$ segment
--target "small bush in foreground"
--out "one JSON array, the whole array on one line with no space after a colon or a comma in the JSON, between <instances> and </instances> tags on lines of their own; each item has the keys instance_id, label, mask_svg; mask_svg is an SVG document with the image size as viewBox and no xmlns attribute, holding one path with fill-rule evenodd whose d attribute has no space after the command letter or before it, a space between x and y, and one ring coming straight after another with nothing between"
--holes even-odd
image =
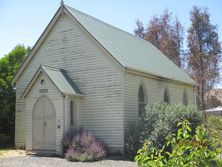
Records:
<instances>
[{"instance_id":1,"label":"small bush in foreground","mask_svg":"<svg viewBox=\"0 0 222 167\"><path fill-rule=\"evenodd\" d=\"M63 141L64 149L64 153L67 160L72 161L83 161L81 162L90 161L94 161L102 159L106 156L106 151L103 143L97 139L88 131L84 129L80 128L81 129L71 130L69 131L65 137Z\"/></svg>"},{"instance_id":2,"label":"small bush in foreground","mask_svg":"<svg viewBox=\"0 0 222 167\"><path fill-rule=\"evenodd\" d=\"M219 147L218 139L215 136L215 131L208 132L203 125L197 127L194 135L192 135L189 121L185 120L178 123L178 129L177 133L167 136L165 145L160 149L155 147L152 142L146 141L141 149L138 150L138 154L135 159L140 167L175 167L173 166L182 167L201 167L205 166L212 167L218 167L222 165L222 161L217 158L218 155L221 154L221 150ZM170 147L172 150L165 152L165 147Z\"/></svg>"},{"instance_id":3,"label":"small bush in foreground","mask_svg":"<svg viewBox=\"0 0 222 167\"><path fill-rule=\"evenodd\" d=\"M159 103L161 104L156 104L152 106L148 106L145 111L137 121L137 122L136 126L132 127L126 142L126 151L125 151L128 156L128 157L132 159L136 154L136 151L140 148L141 148L145 140L149 140L150 141L158 148L162 148L166 140L166 136L169 134L172 134L176 132L178 128L177 123L184 119L188 119L191 124L191 128L194 132L195 128L200 125L203 121L203 116L200 111L199 111L195 108L190 106L186 106L179 104L173 104Z\"/></svg>"}]
</instances>

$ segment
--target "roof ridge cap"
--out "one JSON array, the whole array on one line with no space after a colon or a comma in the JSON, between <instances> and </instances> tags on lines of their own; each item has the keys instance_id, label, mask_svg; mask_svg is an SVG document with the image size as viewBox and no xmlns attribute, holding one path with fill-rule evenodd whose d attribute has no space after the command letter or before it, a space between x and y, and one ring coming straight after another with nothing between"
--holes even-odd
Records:
<instances>
[{"instance_id":1,"label":"roof ridge cap","mask_svg":"<svg viewBox=\"0 0 222 167\"><path fill-rule=\"evenodd\" d=\"M152 45L155 47L151 42L146 40L134 35L133 34L122 29L112 25L104 21L94 17L88 14L74 8L67 5L63 5L66 7L70 8L79 13L85 15L83 16L89 17L101 23L106 25L107 26L111 27L118 30L119 31L121 31L131 36L132 37L136 38L137 39L142 42ZM78 21L80 20L75 17Z\"/></svg>"},{"instance_id":2,"label":"roof ridge cap","mask_svg":"<svg viewBox=\"0 0 222 167\"><path fill-rule=\"evenodd\" d=\"M40 68L44 68L42 69L47 68L51 70L56 70L54 71L58 70L56 71L60 70L60 71L64 69L59 68L57 68L45 65L40 65ZM64 71L65 71L66 70L64 70Z\"/></svg>"}]
</instances>

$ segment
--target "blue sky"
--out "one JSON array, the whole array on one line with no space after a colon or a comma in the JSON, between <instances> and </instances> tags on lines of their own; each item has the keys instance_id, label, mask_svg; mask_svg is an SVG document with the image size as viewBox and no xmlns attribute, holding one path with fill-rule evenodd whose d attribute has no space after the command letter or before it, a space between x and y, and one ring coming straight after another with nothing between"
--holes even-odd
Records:
<instances>
[{"instance_id":1,"label":"blue sky","mask_svg":"<svg viewBox=\"0 0 222 167\"><path fill-rule=\"evenodd\" d=\"M139 19L145 23L145 25L149 22L150 18L156 14L161 14L166 8L174 14L177 15L182 24L185 28L189 27L190 22L189 19L189 13L193 6L196 5L200 7L207 7L211 16L211 22L218 25L218 29L220 41L222 41L222 23L221 19L222 15L222 0L188 0L184 1L176 0L138 0L139 1L131 0L111 0L107 1L97 0L65 0L65 4L66 4L86 13L115 26L131 33L133 33L136 19ZM0 23L1 21L0 30L0 57L6 54L17 44L21 44L33 46L36 41L43 31L59 6L61 0L0 0Z\"/></svg>"}]
</instances>

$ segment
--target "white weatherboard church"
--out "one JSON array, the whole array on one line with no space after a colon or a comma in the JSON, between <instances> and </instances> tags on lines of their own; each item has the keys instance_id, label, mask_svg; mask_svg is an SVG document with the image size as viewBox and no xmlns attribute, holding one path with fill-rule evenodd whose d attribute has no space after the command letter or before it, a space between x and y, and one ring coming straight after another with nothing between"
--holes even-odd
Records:
<instances>
[{"instance_id":1,"label":"white weatherboard church","mask_svg":"<svg viewBox=\"0 0 222 167\"><path fill-rule=\"evenodd\" d=\"M158 102L181 103L194 105L194 90L195 82L156 48L150 43L83 13L61 3L61 5L48 25L17 72L13 79L13 83L16 87L16 112L15 143L17 147L25 146L26 150L55 152L53 153L62 154L62 148L61 141L66 131L71 127L83 127L89 130L98 138L105 142L109 152L124 152L124 143L129 129L129 125L135 122L146 104L154 104Z\"/></svg>"}]
</instances>

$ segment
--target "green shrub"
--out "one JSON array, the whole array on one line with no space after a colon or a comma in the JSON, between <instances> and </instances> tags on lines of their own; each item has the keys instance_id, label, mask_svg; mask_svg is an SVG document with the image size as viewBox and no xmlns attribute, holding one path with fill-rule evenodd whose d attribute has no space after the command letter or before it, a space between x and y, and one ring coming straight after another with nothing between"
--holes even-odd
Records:
<instances>
[{"instance_id":1,"label":"green shrub","mask_svg":"<svg viewBox=\"0 0 222 167\"><path fill-rule=\"evenodd\" d=\"M210 127L216 130L222 130L222 117L220 116L212 115L207 118L208 124Z\"/></svg>"},{"instance_id":2,"label":"green shrub","mask_svg":"<svg viewBox=\"0 0 222 167\"><path fill-rule=\"evenodd\" d=\"M208 128L210 128L216 130L218 132L217 135L217 136L221 143L222 145L222 116L216 115L210 115L209 117L208 115L207 122Z\"/></svg>"},{"instance_id":3,"label":"green shrub","mask_svg":"<svg viewBox=\"0 0 222 167\"><path fill-rule=\"evenodd\" d=\"M171 134L176 132L177 130L177 123L181 121L182 119L186 119L190 121L192 126L191 129L194 129L203 122L203 115L197 110L194 107L181 105L179 104L170 104L162 103L160 104L156 104L152 106L148 106L145 111L137 121L137 123L135 127L134 128L130 128L131 130L128 137L127 137L125 149L126 156L127 154L129 158L133 158L136 154L136 151L140 148L141 148L145 140L148 140L152 142L157 148L161 148L164 144L166 140L166 136L170 133Z\"/></svg>"},{"instance_id":4,"label":"green shrub","mask_svg":"<svg viewBox=\"0 0 222 167\"><path fill-rule=\"evenodd\" d=\"M3 134L0 133L0 148L4 148L9 146L9 137L7 135Z\"/></svg>"},{"instance_id":5,"label":"green shrub","mask_svg":"<svg viewBox=\"0 0 222 167\"><path fill-rule=\"evenodd\" d=\"M136 155L135 159L138 163L139 166L144 167L174 167L174 166L181 167L201 167L205 166L212 167L218 167L222 165L222 160L218 159L218 155L221 154L221 150L219 146L218 140L215 136L216 131L209 131L202 125L197 127L194 136L191 132L191 125L187 119L177 124L178 128L179 126L178 132L167 136L165 145L160 149L156 147L149 141L145 141L145 142L142 148L138 150L138 155ZM170 147L172 149L166 152L164 151L166 147Z\"/></svg>"}]
</instances>

